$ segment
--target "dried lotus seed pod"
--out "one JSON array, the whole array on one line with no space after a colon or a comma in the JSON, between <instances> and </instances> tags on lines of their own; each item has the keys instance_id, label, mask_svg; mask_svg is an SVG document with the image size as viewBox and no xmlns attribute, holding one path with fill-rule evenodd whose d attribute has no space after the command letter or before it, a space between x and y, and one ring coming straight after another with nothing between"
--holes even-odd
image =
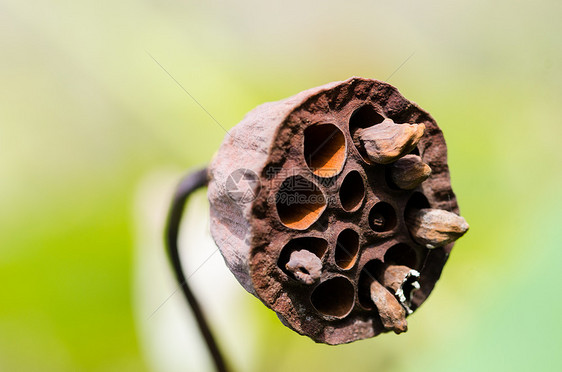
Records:
<instances>
[{"instance_id":1,"label":"dried lotus seed pod","mask_svg":"<svg viewBox=\"0 0 562 372\"><path fill-rule=\"evenodd\" d=\"M211 232L229 268L245 289L274 311L285 325L317 342L339 344L372 337L387 331L404 332L407 326L406 317L423 303L431 292L453 247L453 240L463 234L468 226L446 226L453 234L439 232L432 234L430 230L439 225L439 209L447 213L447 223L453 224L465 221L449 217L460 214L450 182L445 141L441 131L432 117L414 103L407 100L392 86L384 82L360 77L307 90L282 101L263 104L250 112L229 132L210 166L208 195L211 211Z\"/></svg>"}]
</instances>

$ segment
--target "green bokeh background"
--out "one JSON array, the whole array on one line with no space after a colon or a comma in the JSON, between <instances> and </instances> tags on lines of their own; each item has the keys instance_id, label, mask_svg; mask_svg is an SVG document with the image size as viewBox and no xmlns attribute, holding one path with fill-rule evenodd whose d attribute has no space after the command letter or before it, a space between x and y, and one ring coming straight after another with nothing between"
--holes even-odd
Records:
<instances>
[{"instance_id":1,"label":"green bokeh background","mask_svg":"<svg viewBox=\"0 0 562 372\"><path fill-rule=\"evenodd\" d=\"M319 345L284 328L273 313L254 300L243 304L246 314L260 324L260 349L256 351L255 370L386 371L562 370L562 299L559 282L562 257L561 198L562 134L562 3L555 1L504 1L300 2L140 0L28 1L0 0L0 371L147 371L149 367L140 349L133 316L132 286L133 254L133 197L141 179L154 169L171 166L188 168L208 162L226 133L162 71L147 53L155 57L228 130L248 111L262 102L281 99L308 88L355 75L387 80L433 115L447 138L452 181L463 214L472 229L459 241L431 298L411 319L408 334L389 335L338 347Z\"/></svg>"}]
</instances>

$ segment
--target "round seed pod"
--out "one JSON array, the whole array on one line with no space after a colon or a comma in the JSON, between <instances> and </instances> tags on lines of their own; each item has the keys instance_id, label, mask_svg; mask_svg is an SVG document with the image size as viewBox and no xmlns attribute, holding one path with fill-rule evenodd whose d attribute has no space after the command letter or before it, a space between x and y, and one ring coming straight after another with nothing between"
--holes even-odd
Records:
<instances>
[{"instance_id":1,"label":"round seed pod","mask_svg":"<svg viewBox=\"0 0 562 372\"><path fill-rule=\"evenodd\" d=\"M398 333L407 330L405 317L421 305L433 289L456 239L469 228L459 214L457 202L450 183L445 142L441 131L431 116L414 103L407 100L390 84L370 79L352 78L304 91L285 100L264 104L249 112L241 122L230 131L210 165L208 195L211 213L211 233L229 268L244 288L277 313L285 325L317 342L339 344L367 338L392 330Z\"/></svg>"}]
</instances>

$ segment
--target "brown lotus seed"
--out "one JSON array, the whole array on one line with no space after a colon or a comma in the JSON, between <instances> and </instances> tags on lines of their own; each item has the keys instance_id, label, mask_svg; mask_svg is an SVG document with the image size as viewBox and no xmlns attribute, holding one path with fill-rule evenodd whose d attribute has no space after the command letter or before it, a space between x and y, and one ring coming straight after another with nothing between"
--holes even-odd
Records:
<instances>
[{"instance_id":1,"label":"brown lotus seed","mask_svg":"<svg viewBox=\"0 0 562 372\"><path fill-rule=\"evenodd\" d=\"M299 251L295 251L291 253L289 262L285 265L287 270L293 273L296 279L307 285L311 285L320 278L322 266L321 260L314 254L306 250L301 250Z\"/></svg>"},{"instance_id":2,"label":"brown lotus seed","mask_svg":"<svg viewBox=\"0 0 562 372\"><path fill-rule=\"evenodd\" d=\"M394 331L397 334L407 331L406 311L392 294L382 285L378 281L374 280L371 284L370 288L371 294L371 298L377 308L380 318L385 329Z\"/></svg>"},{"instance_id":3,"label":"brown lotus seed","mask_svg":"<svg viewBox=\"0 0 562 372\"><path fill-rule=\"evenodd\" d=\"M386 119L381 123L365 129L360 129L356 131L354 140L364 149L371 161L380 164L387 164L395 161L402 156L413 150L424 133L425 128L424 124L396 124L390 119Z\"/></svg>"},{"instance_id":4,"label":"brown lotus seed","mask_svg":"<svg viewBox=\"0 0 562 372\"><path fill-rule=\"evenodd\" d=\"M411 301L413 293L420 288L418 280L421 274L418 271L402 265L386 265L380 274L378 279L386 288L390 289L400 302L405 308L408 314L412 313L411 306Z\"/></svg>"},{"instance_id":5,"label":"brown lotus seed","mask_svg":"<svg viewBox=\"0 0 562 372\"><path fill-rule=\"evenodd\" d=\"M392 181L398 188L405 190L410 190L415 188L418 186L430 176L431 172L431 168L423 162L420 156L414 155L406 155L390 165L390 173Z\"/></svg>"},{"instance_id":6,"label":"brown lotus seed","mask_svg":"<svg viewBox=\"0 0 562 372\"><path fill-rule=\"evenodd\" d=\"M438 209L421 209L411 213L406 217L409 230L416 241L430 249L443 246L451 242L456 240L466 233L469 228L469 226L464 218L452 212Z\"/></svg>"}]
</instances>

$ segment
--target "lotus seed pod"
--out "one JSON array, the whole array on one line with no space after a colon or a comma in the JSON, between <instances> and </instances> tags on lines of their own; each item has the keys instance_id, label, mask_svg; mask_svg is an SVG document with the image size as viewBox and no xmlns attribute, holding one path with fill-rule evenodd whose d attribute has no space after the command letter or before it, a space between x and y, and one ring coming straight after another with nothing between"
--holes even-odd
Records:
<instances>
[{"instance_id":1,"label":"lotus seed pod","mask_svg":"<svg viewBox=\"0 0 562 372\"><path fill-rule=\"evenodd\" d=\"M392 85L372 79L353 78L304 91L287 99L262 105L247 114L242 121L229 132L209 168L209 197L211 213L211 233L229 268L242 286L275 312L285 325L317 342L339 344L367 338L389 331L401 332L406 330L406 317L427 299L440 275L454 242L432 249L411 234L422 209L442 210L459 215L458 205L450 183L445 142L441 131L431 116L414 103L407 100ZM404 166L407 162L393 168L395 162L408 155L415 155L432 171ZM400 188L393 180L405 180Z\"/></svg>"}]
</instances>

